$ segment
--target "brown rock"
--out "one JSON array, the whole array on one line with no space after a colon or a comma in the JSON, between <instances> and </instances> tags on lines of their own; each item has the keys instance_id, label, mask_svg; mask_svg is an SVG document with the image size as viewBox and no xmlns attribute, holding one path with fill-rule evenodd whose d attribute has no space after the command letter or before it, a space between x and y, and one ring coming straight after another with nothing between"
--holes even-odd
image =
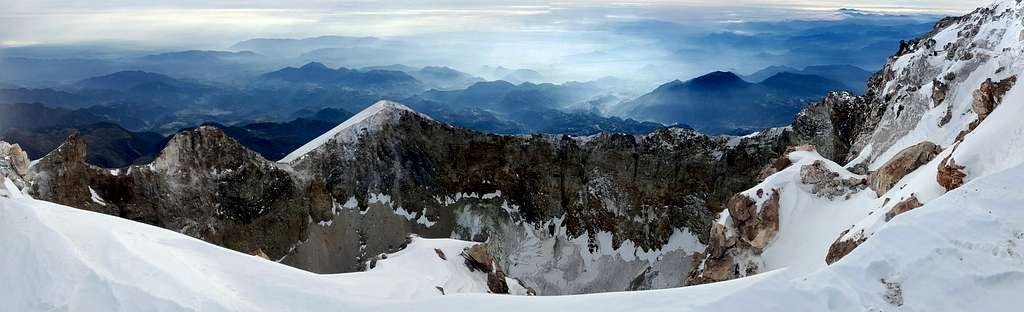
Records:
<instances>
[{"instance_id":1,"label":"brown rock","mask_svg":"<svg viewBox=\"0 0 1024 312\"><path fill-rule=\"evenodd\" d=\"M726 235L726 229L724 225L717 223L713 223L711 229L710 238L710 242L708 247L708 251L713 258L717 258L722 257L727 249L735 245L736 240L735 237L727 238Z\"/></svg>"},{"instance_id":2,"label":"brown rock","mask_svg":"<svg viewBox=\"0 0 1024 312\"><path fill-rule=\"evenodd\" d=\"M847 255L866 240L863 234L857 235L854 239L842 240L842 238L850 231L845 229L830 247L825 260L827 264L831 265Z\"/></svg>"},{"instance_id":3,"label":"brown rock","mask_svg":"<svg viewBox=\"0 0 1024 312\"><path fill-rule=\"evenodd\" d=\"M443 260L447 260L447 258L443 251L435 248L435 252L438 256L440 258Z\"/></svg>"},{"instance_id":4,"label":"brown rock","mask_svg":"<svg viewBox=\"0 0 1024 312\"><path fill-rule=\"evenodd\" d=\"M721 259L708 259L705 263L704 270L699 275L692 278L688 283L692 285L728 280L737 276L736 268L731 257L725 257Z\"/></svg>"},{"instance_id":5,"label":"brown rock","mask_svg":"<svg viewBox=\"0 0 1024 312\"><path fill-rule=\"evenodd\" d=\"M744 194L737 194L730 200L729 207L730 214L740 238L757 252L762 251L778 232L779 226L779 205L780 195L778 190L773 190L771 196L763 205L759 211L756 203ZM735 241L731 241L725 234L726 229L718 224L712 226L711 255L715 257L721 257L728 248L735 245Z\"/></svg>"},{"instance_id":6,"label":"brown rock","mask_svg":"<svg viewBox=\"0 0 1024 312\"><path fill-rule=\"evenodd\" d=\"M888 222L893 218L898 215L922 206L924 205L917 199L915 195L911 195L910 197L898 203L887 212L884 219Z\"/></svg>"},{"instance_id":7,"label":"brown rock","mask_svg":"<svg viewBox=\"0 0 1024 312\"><path fill-rule=\"evenodd\" d=\"M937 178L937 183L942 186L948 191L955 189L963 185L967 174L962 170L966 167L956 164L955 159L952 158L952 153L939 164Z\"/></svg>"},{"instance_id":8,"label":"brown rock","mask_svg":"<svg viewBox=\"0 0 1024 312\"><path fill-rule=\"evenodd\" d=\"M498 271L494 272L487 273L487 284L489 289L491 293L500 294L509 294L509 288L506 281L504 272Z\"/></svg>"},{"instance_id":9,"label":"brown rock","mask_svg":"<svg viewBox=\"0 0 1024 312\"><path fill-rule=\"evenodd\" d=\"M925 141L909 147L899 152L876 171L872 172L868 177L868 183L870 188L875 191L878 196L880 196L889 190L900 180L905 176L933 159L942 151L941 147L931 142Z\"/></svg>"},{"instance_id":10,"label":"brown rock","mask_svg":"<svg viewBox=\"0 0 1024 312\"><path fill-rule=\"evenodd\" d=\"M779 221L780 195L778 190L773 190L771 196L768 201L764 203L753 227L753 231L747 230L745 237L749 238L747 242L759 252L764 249L767 245L775 236L779 229Z\"/></svg>"},{"instance_id":11,"label":"brown rock","mask_svg":"<svg viewBox=\"0 0 1024 312\"><path fill-rule=\"evenodd\" d=\"M727 202L727 208L732 219L738 223L742 223L753 217L756 211L755 202L747 196L742 194L736 194Z\"/></svg>"},{"instance_id":12,"label":"brown rock","mask_svg":"<svg viewBox=\"0 0 1024 312\"><path fill-rule=\"evenodd\" d=\"M994 82L988 78L973 94L972 108L978 116L979 120L984 120L1002 101L1003 96L1016 83L1016 76L1012 76L999 82Z\"/></svg>"},{"instance_id":13,"label":"brown rock","mask_svg":"<svg viewBox=\"0 0 1024 312\"><path fill-rule=\"evenodd\" d=\"M489 252L485 244L477 244L463 251L462 255L466 260L466 264L472 269L476 269L485 272L491 272L500 271L500 269L496 269L493 256Z\"/></svg>"}]
</instances>

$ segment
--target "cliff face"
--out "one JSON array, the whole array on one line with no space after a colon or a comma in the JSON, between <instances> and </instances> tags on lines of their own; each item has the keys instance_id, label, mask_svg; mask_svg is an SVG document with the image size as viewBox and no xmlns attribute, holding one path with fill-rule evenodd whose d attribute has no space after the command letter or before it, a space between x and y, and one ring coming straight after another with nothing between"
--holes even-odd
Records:
<instances>
[{"instance_id":1,"label":"cliff face","mask_svg":"<svg viewBox=\"0 0 1024 312\"><path fill-rule=\"evenodd\" d=\"M394 109L379 114L395 114L352 137L348 129L290 163L296 173L312 183L322 183L338 208L333 219L317 220L332 225L313 232L348 232L344 234L315 234L324 237L362 237L368 241L387 236L379 228L398 228L419 233L488 242L513 276L522 277L544 294L569 293L678 286L691 264L690 256L707 237L702 234L729 194L752 183L762 164L782 150L789 133L781 129L748 138L709 137L687 129L667 129L643 136L606 134L582 138L551 136L516 137L488 135L440 124L408 110ZM324 246L300 245L286 261L301 267L349 261L322 251L335 249L329 244L356 245L355 238L343 243L328 239ZM656 254L675 252L658 281L648 281L658 275ZM367 221L393 212L403 216L407 223L381 220ZM638 259L635 253L651 253L649 258ZM603 277L595 272L618 272Z\"/></svg>"},{"instance_id":2,"label":"cliff face","mask_svg":"<svg viewBox=\"0 0 1024 312\"><path fill-rule=\"evenodd\" d=\"M308 215L316 214L311 196L298 188L288 173L243 147L216 128L202 127L175 136L152 164L111 170L86 164L84 143L74 134L59 148L42 159L31 169L36 182L32 185L32 194L37 198L62 204L114 215L174 230L240 251L249 252L261 248L269 254L279 257L287 252L290 245L302 237L308 222Z\"/></svg>"}]
</instances>

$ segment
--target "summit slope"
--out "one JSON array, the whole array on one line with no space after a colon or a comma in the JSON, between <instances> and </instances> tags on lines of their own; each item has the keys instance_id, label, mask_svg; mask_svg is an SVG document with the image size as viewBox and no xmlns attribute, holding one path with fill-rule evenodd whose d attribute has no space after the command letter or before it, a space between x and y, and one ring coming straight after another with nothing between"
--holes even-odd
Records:
<instances>
[{"instance_id":1,"label":"summit slope","mask_svg":"<svg viewBox=\"0 0 1024 312\"><path fill-rule=\"evenodd\" d=\"M416 113L411 108L393 101L381 100L346 120L334 128L305 144L283 158L278 162L285 163L290 163L297 160L331 140L352 140L361 132L365 130L371 130L383 123L396 121L400 116L400 112L409 112Z\"/></svg>"}]
</instances>

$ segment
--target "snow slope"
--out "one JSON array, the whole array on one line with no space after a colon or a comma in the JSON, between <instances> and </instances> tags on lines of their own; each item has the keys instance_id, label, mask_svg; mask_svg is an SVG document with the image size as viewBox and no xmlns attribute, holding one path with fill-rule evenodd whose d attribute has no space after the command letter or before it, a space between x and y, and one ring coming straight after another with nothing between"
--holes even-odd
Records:
<instances>
[{"instance_id":1,"label":"snow slope","mask_svg":"<svg viewBox=\"0 0 1024 312\"><path fill-rule=\"evenodd\" d=\"M141 311L317 311L342 309L346 311L446 311L470 309L492 311L740 311L766 310L781 311L1014 311L1024 303L1024 242L1024 193L1018 191L1024 168L1019 166L974 181L888 223L869 240L839 262L806 275L785 269L727 282L665 290L554 297L530 297L460 294L442 296L434 286L444 286L447 292L478 292L485 287L464 266L457 253L472 243L450 240L415 240L408 249L391 255L370 272L327 275L313 274L256 257L231 251L167 230L108 216L25 198L0 198L0 279L0 300L9 311ZM445 262L432 249L439 248L450 258Z\"/></svg>"},{"instance_id":2,"label":"snow slope","mask_svg":"<svg viewBox=\"0 0 1024 312\"><path fill-rule=\"evenodd\" d=\"M352 140L362 131L369 130L385 122L397 120L401 116L400 113L404 111L409 112L414 112L413 110L401 104L392 101L382 100L363 110L332 129L300 147L280 160L281 163L290 163L299 159L314 150L332 140Z\"/></svg>"},{"instance_id":3,"label":"snow slope","mask_svg":"<svg viewBox=\"0 0 1024 312\"><path fill-rule=\"evenodd\" d=\"M171 231L118 218L31 199L0 197L0 249L4 250L0 255L0 302L4 311L136 311L143 310L176 311L312 311L341 306L363 311L384 303L403 302L441 295L440 286L449 294L463 292L487 292L486 275L481 272L470 272L460 255L463 249L475 243L446 239L413 239L409 247L377 262L375 268L366 272L332 275L314 274L260 258L226 249ZM441 259L434 248L443 252L448 260Z\"/></svg>"}]
</instances>

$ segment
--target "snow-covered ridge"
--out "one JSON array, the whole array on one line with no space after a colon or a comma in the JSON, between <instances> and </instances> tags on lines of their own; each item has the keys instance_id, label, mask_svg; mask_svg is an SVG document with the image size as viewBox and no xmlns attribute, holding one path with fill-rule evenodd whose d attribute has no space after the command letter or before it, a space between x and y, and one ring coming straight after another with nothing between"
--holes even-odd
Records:
<instances>
[{"instance_id":1,"label":"snow-covered ridge","mask_svg":"<svg viewBox=\"0 0 1024 312\"><path fill-rule=\"evenodd\" d=\"M402 112L406 112L417 113L408 107L393 101L382 100L363 110L332 129L300 147L280 160L281 163L290 163L302 158L309 153L332 140L350 140L356 138L361 131L375 128L386 122L394 122L400 118ZM419 115L429 119L426 115Z\"/></svg>"}]
</instances>

